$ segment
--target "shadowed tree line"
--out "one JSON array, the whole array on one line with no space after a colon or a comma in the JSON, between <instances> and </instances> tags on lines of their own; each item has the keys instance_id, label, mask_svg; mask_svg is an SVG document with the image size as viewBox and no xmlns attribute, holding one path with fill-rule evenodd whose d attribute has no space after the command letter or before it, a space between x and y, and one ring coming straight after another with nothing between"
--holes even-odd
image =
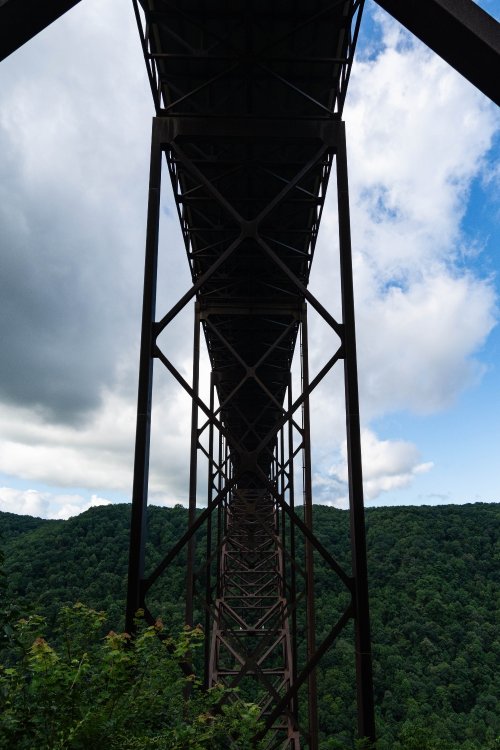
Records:
<instances>
[{"instance_id":1,"label":"shadowed tree line","mask_svg":"<svg viewBox=\"0 0 500 750\"><path fill-rule=\"evenodd\" d=\"M499 692L499 549L500 505L472 504L461 506L385 508L367 510L375 685L379 740L377 750L492 750L499 747L500 723L497 706ZM193 693L192 713L183 717L181 707L173 708L183 695L183 677L169 656L162 667L154 649L163 647L148 628L142 627L139 650L123 649L122 635L130 505L115 505L95 508L67 521L52 521L0 513L0 544L5 554L1 615L3 647L2 693L4 701L8 682L20 681L19 698L27 706L44 684L39 675L52 664L54 684L67 693L78 667L66 658L63 623L74 618L73 632L90 618L95 626L85 653L94 653L95 680L83 680L82 689L91 683L105 701L107 691L101 690L110 663L131 660L112 692L130 684L130 670L145 670L145 658L151 669L151 687L165 731L150 718L143 739L129 747L224 747L222 737L232 722L241 723L249 733L256 720L252 707L240 698L238 720L234 713L206 723L207 744L190 745L186 738L178 745L165 733L178 730L167 722L180 717L182 725L198 727L196 741L200 742L199 716L211 716L212 699ZM353 748L352 728L355 711L352 633L346 631L322 662L318 675L322 750ZM184 561L182 555L151 591L150 608L161 616L176 643L187 642L183 624ZM186 509L149 509L148 567L152 567L179 537L186 526ZM318 537L348 570L349 556L348 514L344 511L318 505L313 523ZM345 601L345 593L319 558L315 559L316 603L320 638L334 622ZM95 747L84 735L85 720L69 744L58 744L53 736L46 748ZM131 720L133 712L124 708L133 696L131 692L117 711L111 734L118 739L129 725L120 726L120 717ZM108 704L101 706L92 726L106 727ZM2 721L3 746L36 747L9 741L10 728ZM201 563L204 536L200 534L198 549ZM97 703L89 692L81 700ZM158 689L160 683L171 686L165 692ZM164 668L170 679L155 673ZM189 638L202 637L199 631Z\"/></svg>"}]
</instances>

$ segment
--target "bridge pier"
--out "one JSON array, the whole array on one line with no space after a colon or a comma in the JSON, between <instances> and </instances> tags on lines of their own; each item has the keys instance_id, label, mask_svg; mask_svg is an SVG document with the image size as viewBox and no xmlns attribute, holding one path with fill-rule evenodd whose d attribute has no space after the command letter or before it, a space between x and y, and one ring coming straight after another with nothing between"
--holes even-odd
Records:
<instances>
[{"instance_id":1,"label":"bridge pier","mask_svg":"<svg viewBox=\"0 0 500 750\"><path fill-rule=\"evenodd\" d=\"M146 598L151 587L181 553L186 555L186 623L205 622L204 676L207 688L218 682L240 689L242 695L260 704L268 747L318 749L317 667L352 619L355 627L355 679L358 690L358 735L374 738L374 732L368 596L364 526L347 175L344 124L339 120L313 126L310 122L287 129L279 146L288 160L291 146L308 152L308 158L286 174L252 220L219 187L223 176L213 171L233 169L223 128L206 122L157 117L153 127L137 433L127 615L127 628L132 630L135 610L144 608L148 621L155 622ZM184 534L151 573L144 574L145 527L153 365L156 358L192 399L188 524ZM344 362L352 558L352 571L345 571L314 534L309 400L317 387L340 360ZM155 309L160 207L161 161L165 153L193 275L193 284L158 321ZM307 287L304 271L310 264L330 170L336 164L343 323L337 322ZM186 306L194 303L193 361L191 382L187 382L157 338ZM316 640L315 561L327 566L346 594L346 606L318 644ZM272 123L231 122L227 137L237 158L251 131L261 169L270 169L263 159L278 159L275 146L270 157L267 144L274 130ZM307 306L326 322L339 341L322 368L310 377ZM302 201L309 207L312 186L316 192L312 235L308 237L307 265L291 261L281 247L289 247L294 235L288 227ZM212 203L227 220L193 229L184 221L188 193ZM199 358L202 328L212 368L208 403L200 397ZM303 509L296 504L296 472L302 456ZM206 461L207 493L197 488L201 460ZM220 168L221 157L207 158L215 145L225 151L226 163ZM298 368L299 393L292 394L293 367ZM196 538L203 529L207 535L202 557ZM203 264L197 272L196 259L201 255ZM205 494L207 508L198 509Z\"/></svg>"}]
</instances>

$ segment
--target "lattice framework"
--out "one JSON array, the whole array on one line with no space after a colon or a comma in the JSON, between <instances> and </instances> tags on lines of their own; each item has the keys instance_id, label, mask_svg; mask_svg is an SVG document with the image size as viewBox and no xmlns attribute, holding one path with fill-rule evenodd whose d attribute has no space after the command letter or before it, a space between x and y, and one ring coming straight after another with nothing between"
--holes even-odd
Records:
<instances>
[{"instance_id":1,"label":"lattice framework","mask_svg":"<svg viewBox=\"0 0 500 750\"><path fill-rule=\"evenodd\" d=\"M151 621L147 593L178 555L186 553L186 622L192 624L202 612L206 634L205 677L207 687L220 680L261 705L267 748L318 748L316 665L350 620L354 620L357 643L357 681L359 688L359 734L374 735L356 372L344 126L340 119L359 23L361 3L348 1L301 4L235 3L228 9L225 4L154 2L135 9L146 20L141 33L157 113L153 131L144 313L129 594L129 623L136 608L143 607ZM143 573L143 519L145 514L153 360L162 364L192 399L189 517L187 532L148 576ZM338 362L344 364L351 489L353 569L346 572L313 532L309 397ZM193 284L158 320L154 307L160 207L161 160L165 153ZM329 177L335 162L338 186L343 320L338 322L307 288ZM316 637L314 557L319 555L346 591L346 606L318 644ZM186 306L195 303L192 380L188 382L159 338ZM308 374L307 306L327 324L337 341L319 372ZM200 344L205 341L212 371L209 404L200 396ZM208 466L207 508L197 513L200 495L197 479L201 460ZM206 563L196 566L196 533L204 525L207 531ZM304 510L297 512L295 495L296 463L302 463ZM293 359L301 361L299 393L292 394Z\"/></svg>"}]
</instances>

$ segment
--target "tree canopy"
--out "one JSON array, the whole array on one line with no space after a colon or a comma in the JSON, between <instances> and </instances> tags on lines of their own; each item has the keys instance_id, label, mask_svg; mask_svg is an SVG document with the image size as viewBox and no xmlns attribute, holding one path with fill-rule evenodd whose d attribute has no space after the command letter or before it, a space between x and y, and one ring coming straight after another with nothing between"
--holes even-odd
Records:
<instances>
[{"instance_id":1,"label":"tree canopy","mask_svg":"<svg viewBox=\"0 0 500 750\"><path fill-rule=\"evenodd\" d=\"M497 747L500 725L497 707L499 691L499 546L500 506L493 504L474 504L459 506L384 508L367 510L367 524L375 685L380 750L484 750ZM122 628L127 564L130 505L112 505L93 509L67 521L49 521L0 513L0 546L4 549L7 587L5 612L16 609L19 616L35 612L45 619L43 640L58 652L61 607L68 611L77 600L98 612L105 609L108 619L102 638L110 628ZM347 630L323 659L318 672L322 750L353 747L355 700L352 631ZM182 633L185 565L181 554L151 593L150 610L161 615L171 633ZM186 511L180 507L169 509L149 508L148 565L151 569L181 535L186 523ZM349 565L348 513L329 507L315 506L314 529L323 543L347 569ZM331 625L346 596L318 557L315 561L316 601L319 635ZM198 543L200 559L204 548L202 535Z\"/></svg>"}]
</instances>

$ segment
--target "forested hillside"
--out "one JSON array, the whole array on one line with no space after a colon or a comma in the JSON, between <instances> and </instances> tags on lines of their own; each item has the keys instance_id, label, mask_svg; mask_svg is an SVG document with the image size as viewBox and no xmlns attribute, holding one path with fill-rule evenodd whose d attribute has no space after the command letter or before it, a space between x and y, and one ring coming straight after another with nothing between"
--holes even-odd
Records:
<instances>
[{"instance_id":1,"label":"forested hillside","mask_svg":"<svg viewBox=\"0 0 500 750\"><path fill-rule=\"evenodd\" d=\"M500 504L474 504L462 506L384 508L367 510L367 521L376 699L381 750L398 750L405 737L415 737L415 749L478 750L495 747L500 728L498 711L500 647L499 629L500 569L499 541ZM9 598L16 601L20 611L36 611L47 616L50 622L62 604L80 601L109 613L109 625L116 629L122 625L128 549L129 505L98 507L67 521L49 521L0 512L0 546L5 554ZM348 632L323 661L319 676L320 714L324 750L351 747L350 729L355 700L352 678L352 643ZM187 520L184 508L163 509L152 507L149 512L148 566L153 566L181 534ZM182 623L184 565L181 557L154 591L151 604L174 629ZM348 566L348 513L320 506L315 508L315 532L343 564ZM325 630L333 623L344 595L317 560L317 615Z\"/></svg>"}]
</instances>

